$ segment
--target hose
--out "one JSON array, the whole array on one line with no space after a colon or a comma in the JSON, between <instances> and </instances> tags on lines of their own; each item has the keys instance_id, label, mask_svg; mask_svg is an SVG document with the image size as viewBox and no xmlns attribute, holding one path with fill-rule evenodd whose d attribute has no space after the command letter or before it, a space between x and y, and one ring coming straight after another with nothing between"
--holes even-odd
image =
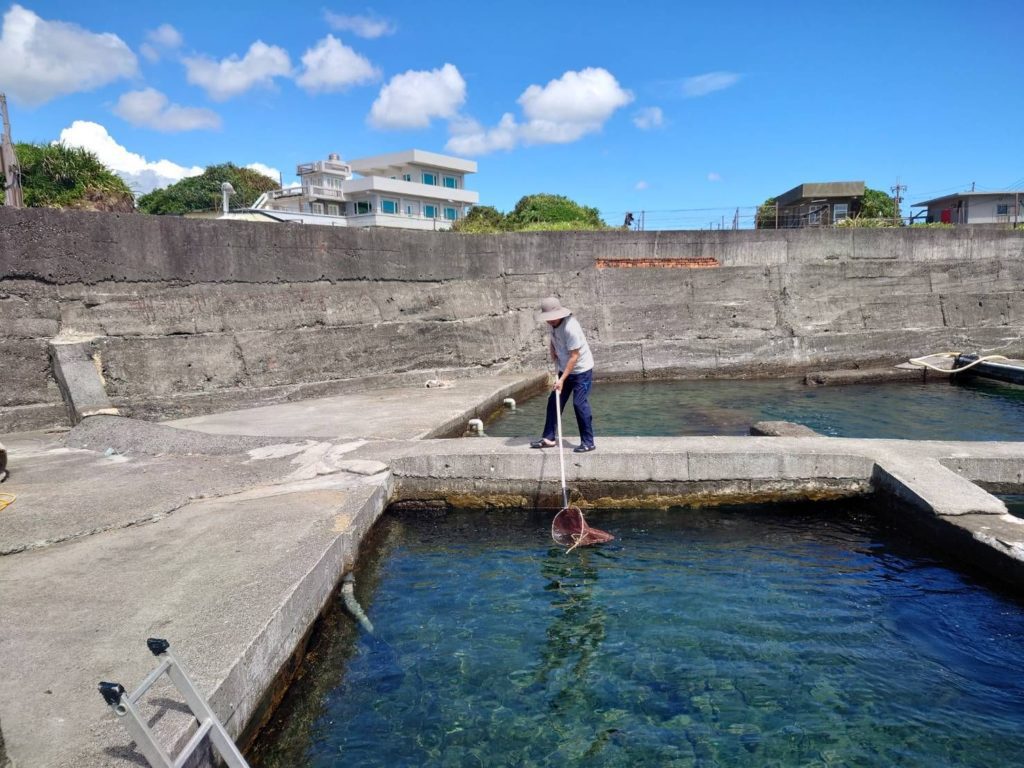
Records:
<instances>
[{"instance_id":1,"label":"hose","mask_svg":"<svg viewBox=\"0 0 1024 768\"><path fill-rule=\"evenodd\" d=\"M944 357L956 359L960 353L945 352L943 353L937 353L918 358L913 358L909 360L910 364L928 368L937 371L944 373L953 374L967 370L983 362L991 360L1007 360L1010 358L1000 355L990 355L981 357L959 368L948 369L939 367L924 361L928 358L935 357Z\"/></svg>"}]
</instances>

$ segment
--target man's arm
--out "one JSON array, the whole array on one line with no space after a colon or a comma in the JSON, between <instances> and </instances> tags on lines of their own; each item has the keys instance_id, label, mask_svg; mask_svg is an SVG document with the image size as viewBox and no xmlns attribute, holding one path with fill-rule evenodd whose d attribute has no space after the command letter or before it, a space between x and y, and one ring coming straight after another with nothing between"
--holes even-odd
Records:
<instances>
[{"instance_id":1,"label":"man's arm","mask_svg":"<svg viewBox=\"0 0 1024 768\"><path fill-rule=\"evenodd\" d=\"M562 375L555 383L553 389L560 392L565 379L570 375L575 366L580 354L580 349L574 349L570 351L568 360Z\"/></svg>"}]
</instances>

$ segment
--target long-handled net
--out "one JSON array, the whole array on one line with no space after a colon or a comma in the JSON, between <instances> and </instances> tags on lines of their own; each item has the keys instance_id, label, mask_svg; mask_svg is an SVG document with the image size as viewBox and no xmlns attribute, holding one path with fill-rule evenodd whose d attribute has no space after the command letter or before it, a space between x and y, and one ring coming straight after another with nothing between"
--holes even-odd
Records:
<instances>
[{"instance_id":1,"label":"long-handled net","mask_svg":"<svg viewBox=\"0 0 1024 768\"><path fill-rule=\"evenodd\" d=\"M565 476L561 415L560 390L555 390L556 408L557 439L559 451L560 476L563 499L563 507L556 515L552 522L551 535L555 542L562 546L568 547L567 553L580 546L589 546L614 540L614 535L599 529L593 528L588 525L580 508L569 504L569 496Z\"/></svg>"}]
</instances>

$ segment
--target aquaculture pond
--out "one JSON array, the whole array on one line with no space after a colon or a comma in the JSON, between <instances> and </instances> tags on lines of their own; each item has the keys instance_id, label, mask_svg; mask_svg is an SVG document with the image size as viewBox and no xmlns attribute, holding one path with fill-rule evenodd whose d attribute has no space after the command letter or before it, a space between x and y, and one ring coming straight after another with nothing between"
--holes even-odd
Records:
<instances>
[{"instance_id":1,"label":"aquaculture pond","mask_svg":"<svg viewBox=\"0 0 1024 768\"><path fill-rule=\"evenodd\" d=\"M614 543L565 554L549 538L550 513L460 511L433 517L387 514L375 527L357 564L357 593L376 630L367 635L337 605L328 613L310 659L250 757L255 766L750 766L968 766L1019 766L1024 749L1024 603L931 555L858 504L848 502L703 510L594 512L590 521L618 536Z\"/></svg>"},{"instance_id":2,"label":"aquaculture pond","mask_svg":"<svg viewBox=\"0 0 1024 768\"><path fill-rule=\"evenodd\" d=\"M794 421L829 436L951 440L1024 440L1024 387L977 379L962 383L890 383L820 387L813 387L791 380L718 380L595 382L591 397L596 437L616 435L676 436L687 435L746 435L752 423L763 420ZM543 428L546 397L538 396L518 404L516 412L503 412L485 427L488 436L539 436ZM566 436L579 436L570 402L563 423Z\"/></svg>"}]
</instances>

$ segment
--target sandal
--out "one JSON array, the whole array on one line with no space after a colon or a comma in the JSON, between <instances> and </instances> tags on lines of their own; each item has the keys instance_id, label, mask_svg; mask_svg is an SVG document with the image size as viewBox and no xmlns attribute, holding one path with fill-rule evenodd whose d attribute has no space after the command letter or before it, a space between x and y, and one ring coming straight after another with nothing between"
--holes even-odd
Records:
<instances>
[{"instance_id":1,"label":"sandal","mask_svg":"<svg viewBox=\"0 0 1024 768\"><path fill-rule=\"evenodd\" d=\"M530 443L530 447L535 449L556 447L558 443L553 440L548 440L546 437L541 439L537 440Z\"/></svg>"}]
</instances>

